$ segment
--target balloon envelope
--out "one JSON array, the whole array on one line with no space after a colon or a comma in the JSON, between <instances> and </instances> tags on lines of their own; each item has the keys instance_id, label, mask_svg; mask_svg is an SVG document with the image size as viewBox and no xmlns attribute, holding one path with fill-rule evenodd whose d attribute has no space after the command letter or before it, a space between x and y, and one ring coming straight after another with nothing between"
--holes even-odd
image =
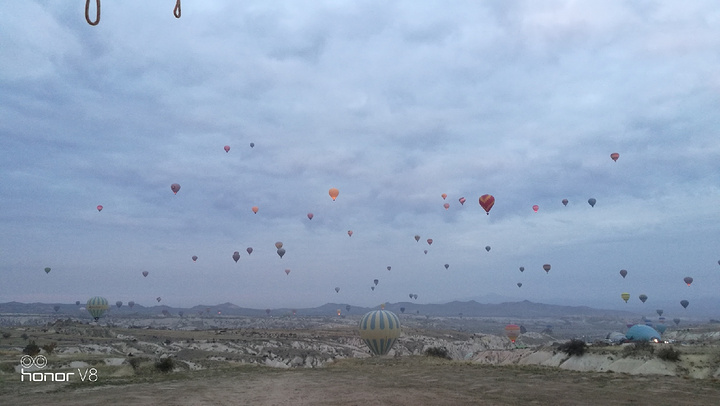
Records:
<instances>
[{"instance_id":1,"label":"balloon envelope","mask_svg":"<svg viewBox=\"0 0 720 406\"><path fill-rule=\"evenodd\" d=\"M693 278L691 277L686 277L683 279L684 281L687 285L688 286L690 286L693 281Z\"/></svg>"},{"instance_id":2,"label":"balloon envelope","mask_svg":"<svg viewBox=\"0 0 720 406\"><path fill-rule=\"evenodd\" d=\"M449 268L449 264L444 264L445 269L448 269Z\"/></svg>"},{"instance_id":3,"label":"balloon envelope","mask_svg":"<svg viewBox=\"0 0 720 406\"><path fill-rule=\"evenodd\" d=\"M628 272L626 271L628 270L623 269L619 271L621 272L620 273L623 278L625 278Z\"/></svg>"},{"instance_id":4,"label":"balloon envelope","mask_svg":"<svg viewBox=\"0 0 720 406\"><path fill-rule=\"evenodd\" d=\"M491 249L491 247L490 246L486 246L485 249L488 253Z\"/></svg>"},{"instance_id":5,"label":"balloon envelope","mask_svg":"<svg viewBox=\"0 0 720 406\"><path fill-rule=\"evenodd\" d=\"M337 293L338 293L340 289L339 287L335 287L336 294Z\"/></svg>"},{"instance_id":6,"label":"balloon envelope","mask_svg":"<svg viewBox=\"0 0 720 406\"><path fill-rule=\"evenodd\" d=\"M102 211L103 207L102 205L98 205L97 208L97 209L99 212Z\"/></svg>"},{"instance_id":7,"label":"balloon envelope","mask_svg":"<svg viewBox=\"0 0 720 406\"><path fill-rule=\"evenodd\" d=\"M348 236L352 237L351 236L353 235L353 231L352 230L348 230L347 232Z\"/></svg>"},{"instance_id":8,"label":"balloon envelope","mask_svg":"<svg viewBox=\"0 0 720 406\"><path fill-rule=\"evenodd\" d=\"M237 263L239 261L240 257L240 255L238 251L235 251L232 256L232 259Z\"/></svg>"},{"instance_id":9,"label":"balloon envelope","mask_svg":"<svg viewBox=\"0 0 720 406\"><path fill-rule=\"evenodd\" d=\"M253 213L257 214L257 213L259 209L257 206L254 206L250 209L254 212Z\"/></svg>"},{"instance_id":10,"label":"balloon envelope","mask_svg":"<svg viewBox=\"0 0 720 406\"><path fill-rule=\"evenodd\" d=\"M520 272L524 272L525 269L524 266L520 266L519 268Z\"/></svg>"},{"instance_id":11,"label":"balloon envelope","mask_svg":"<svg viewBox=\"0 0 720 406\"><path fill-rule=\"evenodd\" d=\"M224 149L226 153L229 152L230 148L230 146L226 145L225 144Z\"/></svg>"},{"instance_id":12,"label":"balloon envelope","mask_svg":"<svg viewBox=\"0 0 720 406\"><path fill-rule=\"evenodd\" d=\"M254 148L255 144L252 142L249 144L251 148Z\"/></svg>"},{"instance_id":13,"label":"balloon envelope","mask_svg":"<svg viewBox=\"0 0 720 406\"><path fill-rule=\"evenodd\" d=\"M446 210L448 210L450 206L449 203L444 203L443 206Z\"/></svg>"},{"instance_id":14,"label":"balloon envelope","mask_svg":"<svg viewBox=\"0 0 720 406\"><path fill-rule=\"evenodd\" d=\"M479 198L479 204L481 205L488 215L495 202L495 198L491 195L487 194L483 195Z\"/></svg>"},{"instance_id":15,"label":"balloon envelope","mask_svg":"<svg viewBox=\"0 0 720 406\"><path fill-rule=\"evenodd\" d=\"M276 250L277 249L279 249L283 247L283 243L279 241L275 243Z\"/></svg>"},{"instance_id":16,"label":"balloon envelope","mask_svg":"<svg viewBox=\"0 0 720 406\"><path fill-rule=\"evenodd\" d=\"M681 300L680 303L681 304L683 308L687 308L688 304L689 306L689 301L685 300Z\"/></svg>"},{"instance_id":17,"label":"balloon envelope","mask_svg":"<svg viewBox=\"0 0 720 406\"><path fill-rule=\"evenodd\" d=\"M195 256L192 256L193 263L194 262L196 262L198 258L198 257L194 255Z\"/></svg>"},{"instance_id":18,"label":"balloon envelope","mask_svg":"<svg viewBox=\"0 0 720 406\"><path fill-rule=\"evenodd\" d=\"M419 236L421 235L415 235L414 238L416 241L417 243L421 237Z\"/></svg>"},{"instance_id":19,"label":"balloon envelope","mask_svg":"<svg viewBox=\"0 0 720 406\"><path fill-rule=\"evenodd\" d=\"M284 248L281 248L277 250L277 253L280 257L281 258L284 256L285 252L286 252Z\"/></svg>"},{"instance_id":20,"label":"balloon envelope","mask_svg":"<svg viewBox=\"0 0 720 406\"><path fill-rule=\"evenodd\" d=\"M378 279L374 279L374 281L373 281L376 286L378 285L379 281Z\"/></svg>"},{"instance_id":21,"label":"balloon envelope","mask_svg":"<svg viewBox=\"0 0 720 406\"><path fill-rule=\"evenodd\" d=\"M518 282L517 285L518 287L522 287L522 283L520 282Z\"/></svg>"},{"instance_id":22,"label":"balloon envelope","mask_svg":"<svg viewBox=\"0 0 720 406\"><path fill-rule=\"evenodd\" d=\"M375 310L364 315L359 324L360 336L374 355L381 356L388 353L400 335L400 325L398 316L392 312L385 310Z\"/></svg>"},{"instance_id":23,"label":"balloon envelope","mask_svg":"<svg viewBox=\"0 0 720 406\"><path fill-rule=\"evenodd\" d=\"M546 272L547 273L549 273L550 268L551 270L551 265L549 264L545 264L544 263L543 268Z\"/></svg>"},{"instance_id":24,"label":"balloon envelope","mask_svg":"<svg viewBox=\"0 0 720 406\"><path fill-rule=\"evenodd\" d=\"M288 274L292 271L289 269L285 269L285 270L286 275L290 275Z\"/></svg>"},{"instance_id":25,"label":"balloon envelope","mask_svg":"<svg viewBox=\"0 0 720 406\"><path fill-rule=\"evenodd\" d=\"M591 198L587 200L589 201L588 202L591 206L591 208L592 206L593 208L596 203L596 199L595 198Z\"/></svg>"},{"instance_id":26,"label":"balloon envelope","mask_svg":"<svg viewBox=\"0 0 720 406\"><path fill-rule=\"evenodd\" d=\"M149 273L148 271L143 271L142 274L144 277L147 277Z\"/></svg>"},{"instance_id":27,"label":"balloon envelope","mask_svg":"<svg viewBox=\"0 0 720 406\"><path fill-rule=\"evenodd\" d=\"M86 306L87 310L96 321L105 313L108 308L108 300L100 296L96 296L88 299Z\"/></svg>"},{"instance_id":28,"label":"balloon envelope","mask_svg":"<svg viewBox=\"0 0 720 406\"><path fill-rule=\"evenodd\" d=\"M249 256L253 251L253 248L252 247L248 247L246 250Z\"/></svg>"},{"instance_id":29,"label":"balloon envelope","mask_svg":"<svg viewBox=\"0 0 720 406\"><path fill-rule=\"evenodd\" d=\"M562 202L563 205L566 206L567 206L568 202L569 202L568 199L563 199Z\"/></svg>"},{"instance_id":30,"label":"balloon envelope","mask_svg":"<svg viewBox=\"0 0 720 406\"><path fill-rule=\"evenodd\" d=\"M433 239L427 239L428 246L429 244L430 246L433 242Z\"/></svg>"},{"instance_id":31,"label":"balloon envelope","mask_svg":"<svg viewBox=\"0 0 720 406\"><path fill-rule=\"evenodd\" d=\"M121 301L117 301L116 304L117 308L120 308L122 306L123 302Z\"/></svg>"},{"instance_id":32,"label":"balloon envelope","mask_svg":"<svg viewBox=\"0 0 720 406\"><path fill-rule=\"evenodd\" d=\"M335 201L339 194L339 190L336 188L330 188L328 193L334 202Z\"/></svg>"},{"instance_id":33,"label":"balloon envelope","mask_svg":"<svg viewBox=\"0 0 720 406\"><path fill-rule=\"evenodd\" d=\"M533 211L537 213L539 209L539 206L537 205L533 205L532 207Z\"/></svg>"},{"instance_id":34,"label":"balloon envelope","mask_svg":"<svg viewBox=\"0 0 720 406\"><path fill-rule=\"evenodd\" d=\"M459 198L459 203L460 201L461 205L465 205L464 204L466 200L464 197L460 197L462 198Z\"/></svg>"},{"instance_id":35,"label":"balloon envelope","mask_svg":"<svg viewBox=\"0 0 720 406\"><path fill-rule=\"evenodd\" d=\"M129 300L128 305L130 308L134 307L135 303L134 301L130 301Z\"/></svg>"},{"instance_id":36,"label":"balloon envelope","mask_svg":"<svg viewBox=\"0 0 720 406\"><path fill-rule=\"evenodd\" d=\"M51 270L51 268L50 267L46 267L45 269L44 267L44 272L45 270L46 274L50 272Z\"/></svg>"},{"instance_id":37,"label":"balloon envelope","mask_svg":"<svg viewBox=\"0 0 720 406\"><path fill-rule=\"evenodd\" d=\"M641 302L645 303L648 298L647 295L643 294L642 294L638 296L640 297L638 298L642 301Z\"/></svg>"},{"instance_id":38,"label":"balloon envelope","mask_svg":"<svg viewBox=\"0 0 720 406\"><path fill-rule=\"evenodd\" d=\"M441 196L443 199L444 201L447 197L447 194L443 193Z\"/></svg>"},{"instance_id":39,"label":"balloon envelope","mask_svg":"<svg viewBox=\"0 0 720 406\"><path fill-rule=\"evenodd\" d=\"M505 330L506 335L511 341L513 343L515 342L517 338L520 333L520 328L518 325L512 324L508 324L510 325L506 325Z\"/></svg>"},{"instance_id":40,"label":"balloon envelope","mask_svg":"<svg viewBox=\"0 0 720 406\"><path fill-rule=\"evenodd\" d=\"M630 297L630 294L628 293L622 293L621 296L622 299L627 303Z\"/></svg>"},{"instance_id":41,"label":"balloon envelope","mask_svg":"<svg viewBox=\"0 0 720 406\"><path fill-rule=\"evenodd\" d=\"M308 213L307 215L308 219L312 220L314 216L313 213Z\"/></svg>"},{"instance_id":42,"label":"balloon envelope","mask_svg":"<svg viewBox=\"0 0 720 406\"><path fill-rule=\"evenodd\" d=\"M175 193L173 194L177 194L181 187L179 184L175 183L174 182L171 186L171 190Z\"/></svg>"},{"instance_id":43,"label":"balloon envelope","mask_svg":"<svg viewBox=\"0 0 720 406\"><path fill-rule=\"evenodd\" d=\"M636 324L630 327L626 335L626 339L633 341L643 341L660 340L661 336L656 330L649 326L641 324Z\"/></svg>"},{"instance_id":44,"label":"balloon envelope","mask_svg":"<svg viewBox=\"0 0 720 406\"><path fill-rule=\"evenodd\" d=\"M613 161L617 161L619 157L619 153L615 152L616 153L611 153L611 155L610 156ZM631 160L632 162L632 159Z\"/></svg>"}]
</instances>

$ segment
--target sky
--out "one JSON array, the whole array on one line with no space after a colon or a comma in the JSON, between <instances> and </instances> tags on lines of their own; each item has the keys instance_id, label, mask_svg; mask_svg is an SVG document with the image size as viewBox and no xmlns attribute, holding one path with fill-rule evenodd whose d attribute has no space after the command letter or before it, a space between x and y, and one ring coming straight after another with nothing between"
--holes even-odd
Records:
<instances>
[{"instance_id":1,"label":"sky","mask_svg":"<svg viewBox=\"0 0 720 406\"><path fill-rule=\"evenodd\" d=\"M181 19L173 16L174 1L104 1L98 26L85 22L83 2L27 1L0 4L0 301L71 303L97 295L144 305L194 306L228 302L250 308L311 307L333 302L372 307L383 302L443 303L454 300L531 301L653 313L662 307L669 318L720 310L720 10L714 1L329 1L183 1ZM478 202L481 195L492 194L496 201L488 215ZM287 253L280 259L274 244L281 240ZM334 202L327 192L333 187L340 191ZM622 291L632 294L627 304L620 297ZM682 280L688 275L695 279L689 288ZM176 195L169 186L182 185Z\"/></svg>"}]
</instances>

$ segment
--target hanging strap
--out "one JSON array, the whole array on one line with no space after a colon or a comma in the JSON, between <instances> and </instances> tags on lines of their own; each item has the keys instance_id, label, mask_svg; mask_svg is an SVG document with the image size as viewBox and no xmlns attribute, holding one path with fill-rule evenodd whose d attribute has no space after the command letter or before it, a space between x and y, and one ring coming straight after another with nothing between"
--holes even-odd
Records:
<instances>
[{"instance_id":1,"label":"hanging strap","mask_svg":"<svg viewBox=\"0 0 720 406\"><path fill-rule=\"evenodd\" d=\"M100 21L101 7L100 0L95 0L96 4L96 17L94 22L90 20L89 11L90 1L92 0L86 0L85 9L85 17L88 24L92 26L96 26L99 22Z\"/></svg>"},{"instance_id":2,"label":"hanging strap","mask_svg":"<svg viewBox=\"0 0 720 406\"><path fill-rule=\"evenodd\" d=\"M176 0L176 4L174 9L173 12L174 16L179 19L181 16L181 0Z\"/></svg>"}]
</instances>

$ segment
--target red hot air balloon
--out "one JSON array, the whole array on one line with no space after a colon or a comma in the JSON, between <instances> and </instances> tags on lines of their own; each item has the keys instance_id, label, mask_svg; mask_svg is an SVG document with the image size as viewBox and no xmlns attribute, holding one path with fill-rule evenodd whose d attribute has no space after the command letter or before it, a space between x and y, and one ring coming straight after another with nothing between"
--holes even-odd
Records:
<instances>
[{"instance_id":1,"label":"red hot air balloon","mask_svg":"<svg viewBox=\"0 0 720 406\"><path fill-rule=\"evenodd\" d=\"M449 203L444 203L443 207L447 210L448 210L450 206Z\"/></svg>"},{"instance_id":2,"label":"red hot air balloon","mask_svg":"<svg viewBox=\"0 0 720 406\"><path fill-rule=\"evenodd\" d=\"M171 186L171 190L175 193L173 194L177 194L181 187L178 183L174 183Z\"/></svg>"},{"instance_id":3,"label":"red hot air balloon","mask_svg":"<svg viewBox=\"0 0 720 406\"><path fill-rule=\"evenodd\" d=\"M148 271L143 271L142 274L144 277L147 277L149 273Z\"/></svg>"},{"instance_id":4,"label":"red hot air balloon","mask_svg":"<svg viewBox=\"0 0 720 406\"><path fill-rule=\"evenodd\" d=\"M102 211L103 207L102 205L98 205L97 208L97 209L99 212Z\"/></svg>"},{"instance_id":5,"label":"red hot air balloon","mask_svg":"<svg viewBox=\"0 0 720 406\"><path fill-rule=\"evenodd\" d=\"M617 161L619 157L619 153L615 152L616 153L611 153L610 157L611 157L612 160L616 162Z\"/></svg>"},{"instance_id":6,"label":"red hot air balloon","mask_svg":"<svg viewBox=\"0 0 720 406\"><path fill-rule=\"evenodd\" d=\"M483 195L479 198L479 204L481 205L488 215L495 202L495 198L491 195L487 194Z\"/></svg>"},{"instance_id":7,"label":"red hot air balloon","mask_svg":"<svg viewBox=\"0 0 720 406\"><path fill-rule=\"evenodd\" d=\"M562 200L562 204L565 206L567 206L568 202L569 202L568 199L566 199L566 198Z\"/></svg>"},{"instance_id":8,"label":"red hot air balloon","mask_svg":"<svg viewBox=\"0 0 720 406\"><path fill-rule=\"evenodd\" d=\"M537 213L539 209L539 206L537 205L533 205L532 207L533 211Z\"/></svg>"},{"instance_id":9,"label":"red hot air balloon","mask_svg":"<svg viewBox=\"0 0 720 406\"><path fill-rule=\"evenodd\" d=\"M225 152L228 153L230 149L230 146L229 145L225 145L224 148Z\"/></svg>"},{"instance_id":10,"label":"red hot air balloon","mask_svg":"<svg viewBox=\"0 0 720 406\"><path fill-rule=\"evenodd\" d=\"M447 194L443 193L441 196L443 199L444 201L447 197Z\"/></svg>"},{"instance_id":11,"label":"red hot air balloon","mask_svg":"<svg viewBox=\"0 0 720 406\"><path fill-rule=\"evenodd\" d=\"M433 239L427 239L428 246L429 244L430 246L433 242Z\"/></svg>"},{"instance_id":12,"label":"red hot air balloon","mask_svg":"<svg viewBox=\"0 0 720 406\"><path fill-rule=\"evenodd\" d=\"M312 220L314 216L313 213L308 213L307 215L308 219Z\"/></svg>"},{"instance_id":13,"label":"red hot air balloon","mask_svg":"<svg viewBox=\"0 0 720 406\"><path fill-rule=\"evenodd\" d=\"M545 264L544 263L543 268L546 272L546 273L550 273L549 272L551 268L551 265L549 264Z\"/></svg>"},{"instance_id":14,"label":"red hot air balloon","mask_svg":"<svg viewBox=\"0 0 720 406\"><path fill-rule=\"evenodd\" d=\"M192 256L193 263L194 262L196 262L198 258L197 256Z\"/></svg>"},{"instance_id":15,"label":"red hot air balloon","mask_svg":"<svg viewBox=\"0 0 720 406\"><path fill-rule=\"evenodd\" d=\"M328 193L334 202L335 201L339 194L339 190L336 188L330 188Z\"/></svg>"},{"instance_id":16,"label":"red hot air balloon","mask_svg":"<svg viewBox=\"0 0 720 406\"><path fill-rule=\"evenodd\" d=\"M462 198L459 198L459 203L460 201L461 205L465 205L464 204L466 200L464 197L460 197Z\"/></svg>"},{"instance_id":17,"label":"red hot air balloon","mask_svg":"<svg viewBox=\"0 0 720 406\"><path fill-rule=\"evenodd\" d=\"M693 278L691 277L686 277L683 279L684 281L687 285L688 286L690 286L693 281Z\"/></svg>"},{"instance_id":18,"label":"red hot air balloon","mask_svg":"<svg viewBox=\"0 0 720 406\"><path fill-rule=\"evenodd\" d=\"M623 269L619 271L621 272L620 273L623 278L625 278L628 272L627 270Z\"/></svg>"},{"instance_id":19,"label":"red hot air balloon","mask_svg":"<svg viewBox=\"0 0 720 406\"><path fill-rule=\"evenodd\" d=\"M235 251L232 256L232 259L237 263L239 261L240 257L240 255L238 251Z\"/></svg>"}]
</instances>

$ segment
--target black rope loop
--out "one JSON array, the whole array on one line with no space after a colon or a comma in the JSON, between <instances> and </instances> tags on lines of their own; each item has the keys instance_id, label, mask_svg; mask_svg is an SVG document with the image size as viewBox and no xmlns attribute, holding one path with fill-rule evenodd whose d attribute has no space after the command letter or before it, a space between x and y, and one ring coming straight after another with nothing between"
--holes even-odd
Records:
<instances>
[{"instance_id":1,"label":"black rope loop","mask_svg":"<svg viewBox=\"0 0 720 406\"><path fill-rule=\"evenodd\" d=\"M179 19L181 16L181 0L176 0L176 4L174 9L173 12L174 16Z\"/></svg>"},{"instance_id":2,"label":"black rope loop","mask_svg":"<svg viewBox=\"0 0 720 406\"><path fill-rule=\"evenodd\" d=\"M95 0L96 4L96 17L94 22L90 20L89 12L90 2L92 0L86 0L85 9L85 18L89 25L94 26L98 25L98 24L100 20L101 9L101 5L100 0Z\"/></svg>"}]
</instances>

